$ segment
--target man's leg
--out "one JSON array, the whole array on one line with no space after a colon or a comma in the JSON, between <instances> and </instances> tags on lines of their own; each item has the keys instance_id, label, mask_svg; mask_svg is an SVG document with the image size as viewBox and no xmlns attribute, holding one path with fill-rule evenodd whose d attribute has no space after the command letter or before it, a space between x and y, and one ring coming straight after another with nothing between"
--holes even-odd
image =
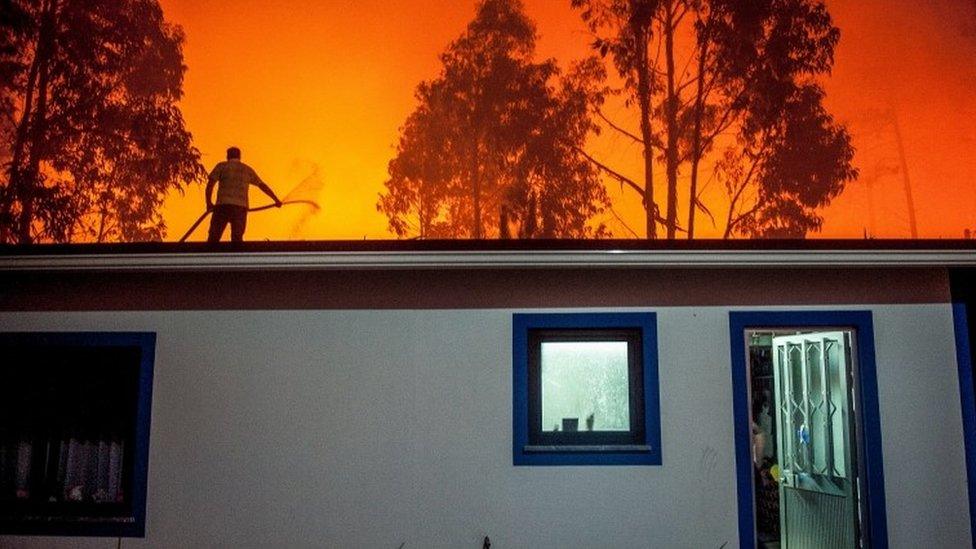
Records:
<instances>
[{"instance_id":1,"label":"man's leg","mask_svg":"<svg viewBox=\"0 0 976 549\"><path fill-rule=\"evenodd\" d=\"M246 228L247 214L247 208L234 206L230 213L231 233L231 238L232 242L243 242L243 236Z\"/></svg>"},{"instance_id":2,"label":"man's leg","mask_svg":"<svg viewBox=\"0 0 976 549\"><path fill-rule=\"evenodd\" d=\"M210 243L214 243L219 242L226 227L226 226L230 220L226 207L221 205L217 205L212 212L211 222L209 230L208 241Z\"/></svg>"}]
</instances>

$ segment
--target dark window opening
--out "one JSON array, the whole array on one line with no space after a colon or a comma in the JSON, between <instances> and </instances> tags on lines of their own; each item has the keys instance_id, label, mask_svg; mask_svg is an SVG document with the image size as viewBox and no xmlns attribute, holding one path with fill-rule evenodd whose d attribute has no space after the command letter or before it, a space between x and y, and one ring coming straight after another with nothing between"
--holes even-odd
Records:
<instances>
[{"instance_id":1,"label":"dark window opening","mask_svg":"<svg viewBox=\"0 0 976 549\"><path fill-rule=\"evenodd\" d=\"M148 438L148 390L151 385L152 347L146 334L1 334L0 351L4 359L0 372L0 531L5 533L87 535L141 536L144 528L146 457Z\"/></svg>"}]
</instances>

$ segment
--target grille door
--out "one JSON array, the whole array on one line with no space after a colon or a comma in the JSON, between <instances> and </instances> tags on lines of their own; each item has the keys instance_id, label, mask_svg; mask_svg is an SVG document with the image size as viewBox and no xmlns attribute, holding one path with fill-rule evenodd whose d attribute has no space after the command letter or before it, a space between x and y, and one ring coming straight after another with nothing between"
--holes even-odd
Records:
<instances>
[{"instance_id":1,"label":"grille door","mask_svg":"<svg viewBox=\"0 0 976 549\"><path fill-rule=\"evenodd\" d=\"M826 548L849 548L857 546L857 508L854 490L856 483L855 448L851 401L851 334L844 332L823 332L773 337L773 356L776 399L777 446L780 470L780 507L781 541L783 549Z\"/></svg>"}]
</instances>

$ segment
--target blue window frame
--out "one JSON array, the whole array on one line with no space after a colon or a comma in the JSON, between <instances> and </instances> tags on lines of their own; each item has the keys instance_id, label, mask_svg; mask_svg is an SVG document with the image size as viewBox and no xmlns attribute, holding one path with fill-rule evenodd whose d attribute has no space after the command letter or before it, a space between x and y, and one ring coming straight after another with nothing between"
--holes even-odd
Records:
<instances>
[{"instance_id":1,"label":"blue window frame","mask_svg":"<svg viewBox=\"0 0 976 549\"><path fill-rule=\"evenodd\" d=\"M654 313L562 313L558 314L514 314L513 319L513 459L514 465L660 465L662 461L661 446L656 317ZM584 353L597 353L599 357L613 355L612 364L599 361L600 375L610 377L616 404L612 419L606 419L603 428L589 408L571 418L546 419L545 429L543 423L550 407L543 403L545 360L556 361L561 344L566 349L584 349ZM577 372L577 378L565 378L563 382L587 378L585 361L568 357L564 363Z\"/></svg>"},{"instance_id":2,"label":"blue window frame","mask_svg":"<svg viewBox=\"0 0 976 549\"><path fill-rule=\"evenodd\" d=\"M0 418L0 534L132 537L144 537L152 383L155 343L154 333L112 332L58 333L0 333Z\"/></svg>"},{"instance_id":3,"label":"blue window frame","mask_svg":"<svg viewBox=\"0 0 976 549\"><path fill-rule=\"evenodd\" d=\"M751 422L749 406L749 380L745 336L746 330L756 328L852 328L856 334L858 389L858 400L862 429L860 445L863 450L861 470L867 494L862 499L867 531L862 533L867 539L869 547L887 548L887 535L880 421L876 375L872 313L868 311L806 311L772 312L730 312L730 327L738 512L740 547L755 547L755 520L751 447Z\"/></svg>"}]
</instances>

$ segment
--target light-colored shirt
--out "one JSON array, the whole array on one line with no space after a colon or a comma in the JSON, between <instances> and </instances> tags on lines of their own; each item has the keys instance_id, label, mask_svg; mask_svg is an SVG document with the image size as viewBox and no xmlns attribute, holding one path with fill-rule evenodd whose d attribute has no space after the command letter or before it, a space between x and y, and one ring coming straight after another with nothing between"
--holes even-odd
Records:
<instances>
[{"instance_id":1,"label":"light-colored shirt","mask_svg":"<svg viewBox=\"0 0 976 549\"><path fill-rule=\"evenodd\" d=\"M232 159L217 164L209 175L209 180L218 182L216 204L226 204L240 206L247 208L249 206L248 197L249 185L264 185L264 183L252 168L237 159Z\"/></svg>"}]
</instances>

